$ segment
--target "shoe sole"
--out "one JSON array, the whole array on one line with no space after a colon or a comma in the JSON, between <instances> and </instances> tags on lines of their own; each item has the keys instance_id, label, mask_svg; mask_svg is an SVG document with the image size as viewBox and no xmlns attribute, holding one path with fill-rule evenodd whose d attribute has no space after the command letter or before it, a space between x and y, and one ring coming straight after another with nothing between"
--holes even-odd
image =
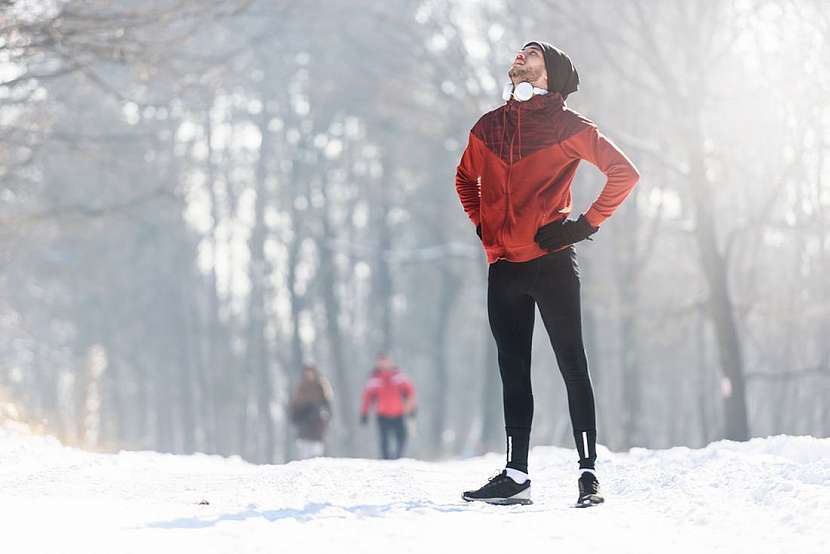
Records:
<instances>
[{"instance_id":1,"label":"shoe sole","mask_svg":"<svg viewBox=\"0 0 830 554\"><path fill-rule=\"evenodd\" d=\"M572 507L577 508L587 508L600 505L600 504L604 503L604 498L600 497L588 497L581 501L579 501Z\"/></svg>"},{"instance_id":2,"label":"shoe sole","mask_svg":"<svg viewBox=\"0 0 830 554\"><path fill-rule=\"evenodd\" d=\"M485 499L473 498L462 496L463 500L470 502L482 502L494 505L529 505L533 504L532 500L528 499L497 498L491 498Z\"/></svg>"},{"instance_id":3,"label":"shoe sole","mask_svg":"<svg viewBox=\"0 0 830 554\"><path fill-rule=\"evenodd\" d=\"M495 505L529 505L533 503L530 497L530 492L528 488L527 490L522 491L511 497L505 498L476 498L467 496L466 494L462 495L463 500L470 502L483 502Z\"/></svg>"}]
</instances>

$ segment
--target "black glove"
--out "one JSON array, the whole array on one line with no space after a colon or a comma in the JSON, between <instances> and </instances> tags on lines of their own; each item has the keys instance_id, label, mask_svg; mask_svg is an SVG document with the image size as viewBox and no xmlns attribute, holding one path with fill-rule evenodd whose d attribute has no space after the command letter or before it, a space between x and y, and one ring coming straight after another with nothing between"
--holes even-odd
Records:
<instances>
[{"instance_id":1,"label":"black glove","mask_svg":"<svg viewBox=\"0 0 830 554\"><path fill-rule=\"evenodd\" d=\"M360 424L362 425L366 425L368 421L368 415L366 414L361 414L360 419Z\"/></svg>"},{"instance_id":2,"label":"black glove","mask_svg":"<svg viewBox=\"0 0 830 554\"><path fill-rule=\"evenodd\" d=\"M591 240L590 236L597 232L598 228L592 227L583 214L576 220L567 220L552 222L539 228L534 238L541 248L550 251L554 251L566 246L586 239Z\"/></svg>"},{"instance_id":3,"label":"black glove","mask_svg":"<svg viewBox=\"0 0 830 554\"><path fill-rule=\"evenodd\" d=\"M476 226L476 234L481 241L482 237L481 224L480 224Z\"/></svg>"}]
</instances>

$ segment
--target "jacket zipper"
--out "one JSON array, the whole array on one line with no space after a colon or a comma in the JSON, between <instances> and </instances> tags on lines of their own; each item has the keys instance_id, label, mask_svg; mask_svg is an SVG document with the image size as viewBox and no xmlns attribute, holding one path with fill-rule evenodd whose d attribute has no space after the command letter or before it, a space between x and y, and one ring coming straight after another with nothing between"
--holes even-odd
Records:
<instances>
[{"instance_id":1,"label":"jacket zipper","mask_svg":"<svg viewBox=\"0 0 830 554\"><path fill-rule=\"evenodd\" d=\"M504 237L510 207L511 195L511 183L513 159L513 150L516 133L518 132L518 128L515 128L510 140L509 153L509 158L507 178L505 193L505 210L502 227L500 231L500 243L503 248L505 244ZM516 110L520 109L517 105Z\"/></svg>"}]
</instances>

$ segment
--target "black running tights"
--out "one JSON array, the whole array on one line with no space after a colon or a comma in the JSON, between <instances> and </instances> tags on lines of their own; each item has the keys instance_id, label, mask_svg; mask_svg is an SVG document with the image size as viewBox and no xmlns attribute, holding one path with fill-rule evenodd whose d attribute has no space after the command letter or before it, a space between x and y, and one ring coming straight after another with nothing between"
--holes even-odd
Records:
<instances>
[{"instance_id":1,"label":"black running tights","mask_svg":"<svg viewBox=\"0 0 830 554\"><path fill-rule=\"evenodd\" d=\"M489 266L488 289L488 310L491 329L498 348L498 359L503 389L503 398L507 445L507 466L527 473L527 462L534 405L531 384L531 348L536 306L538 306L566 386L570 416L579 458L579 468L593 469L595 464L596 425L594 398L582 339L579 272L573 247L526 262L512 262L500 260Z\"/></svg>"}]
</instances>

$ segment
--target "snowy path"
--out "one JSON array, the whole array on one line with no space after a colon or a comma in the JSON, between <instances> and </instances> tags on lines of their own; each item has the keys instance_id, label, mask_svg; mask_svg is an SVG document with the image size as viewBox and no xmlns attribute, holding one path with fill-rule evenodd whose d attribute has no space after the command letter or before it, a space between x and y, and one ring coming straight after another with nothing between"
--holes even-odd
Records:
<instances>
[{"instance_id":1,"label":"snowy path","mask_svg":"<svg viewBox=\"0 0 830 554\"><path fill-rule=\"evenodd\" d=\"M412 461L384 462L348 459L318 459L277 466L253 466L240 461L204 456L176 456L151 453L91 454L61 446L52 439L31 436L22 431L0 428L0 551L12 553L74 552L93 553L170 552L183 553L316 552L381 553L504 552L521 545L529 552L664 552L830 553L830 439L776 437L740 444L721 442L699 450L680 448L662 451L635 450L621 455L601 450L601 480L608 502L597 508L581 510L569 508L575 497L573 453L559 448L535 448L531 455L534 505L523 507L499 507L461 502L460 490L479 483L500 466L501 457L493 455L462 461L435 463Z\"/></svg>"}]
</instances>

